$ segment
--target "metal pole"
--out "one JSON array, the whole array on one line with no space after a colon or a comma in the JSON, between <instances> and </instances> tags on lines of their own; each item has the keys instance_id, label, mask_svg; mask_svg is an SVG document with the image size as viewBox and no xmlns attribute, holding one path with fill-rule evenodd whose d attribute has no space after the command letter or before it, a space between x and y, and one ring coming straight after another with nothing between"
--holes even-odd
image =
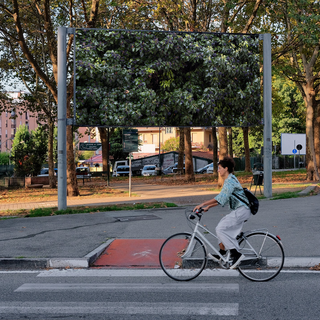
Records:
<instances>
[{"instance_id":1,"label":"metal pole","mask_svg":"<svg viewBox=\"0 0 320 320\"><path fill-rule=\"evenodd\" d=\"M66 43L67 27L58 27L58 53L57 51L58 59L58 210L65 210L67 207L67 184L66 165L67 161L66 152L66 111L67 107L66 100L67 96L66 83Z\"/></svg>"},{"instance_id":2,"label":"metal pole","mask_svg":"<svg viewBox=\"0 0 320 320\"><path fill-rule=\"evenodd\" d=\"M294 155L294 170L296 167L295 162L296 164L295 157L295 152ZM294 139L294 148L293 146L294 150L296 148L296 144Z\"/></svg>"},{"instance_id":3,"label":"metal pole","mask_svg":"<svg viewBox=\"0 0 320 320\"><path fill-rule=\"evenodd\" d=\"M159 174L162 172L160 172L161 170L161 158L160 147L161 139L160 141L161 129L160 131L161 127L159 127L159 171L160 169Z\"/></svg>"},{"instance_id":4,"label":"metal pole","mask_svg":"<svg viewBox=\"0 0 320 320\"><path fill-rule=\"evenodd\" d=\"M263 96L264 118L264 195L268 198L272 197L272 90L271 86L272 82L271 59L271 34L264 34L263 37Z\"/></svg>"},{"instance_id":5,"label":"metal pole","mask_svg":"<svg viewBox=\"0 0 320 320\"><path fill-rule=\"evenodd\" d=\"M132 177L131 172L131 154L129 154L129 197L131 197L131 175Z\"/></svg>"}]
</instances>

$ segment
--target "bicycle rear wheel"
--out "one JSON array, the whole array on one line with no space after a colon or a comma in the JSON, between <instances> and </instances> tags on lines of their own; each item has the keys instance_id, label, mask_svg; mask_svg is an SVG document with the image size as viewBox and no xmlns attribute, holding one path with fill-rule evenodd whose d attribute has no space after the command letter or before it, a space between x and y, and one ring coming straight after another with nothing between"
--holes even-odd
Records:
<instances>
[{"instance_id":1,"label":"bicycle rear wheel","mask_svg":"<svg viewBox=\"0 0 320 320\"><path fill-rule=\"evenodd\" d=\"M248 235L241 239L239 243L242 252L245 256L245 259L241 261L241 263L238 269L241 274L246 278L252 281L256 281L261 282L271 280L280 273L284 263L284 251L281 243L279 239L272 235L264 232L256 232Z\"/></svg>"},{"instance_id":2,"label":"bicycle rear wheel","mask_svg":"<svg viewBox=\"0 0 320 320\"><path fill-rule=\"evenodd\" d=\"M166 240L161 247L159 254L159 259L161 267L166 274L171 278L178 281L188 281L194 279L202 272L206 265L207 259L206 249L203 243L196 236L191 242L192 235L188 233L179 233L173 235Z\"/></svg>"}]
</instances>

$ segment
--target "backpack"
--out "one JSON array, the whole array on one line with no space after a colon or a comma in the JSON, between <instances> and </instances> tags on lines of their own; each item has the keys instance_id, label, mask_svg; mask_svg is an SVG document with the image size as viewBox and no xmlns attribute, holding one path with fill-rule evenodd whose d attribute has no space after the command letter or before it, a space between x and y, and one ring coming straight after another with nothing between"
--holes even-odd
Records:
<instances>
[{"instance_id":1,"label":"backpack","mask_svg":"<svg viewBox=\"0 0 320 320\"><path fill-rule=\"evenodd\" d=\"M251 212L254 216L258 211L259 206L259 202L258 200L253 193L246 188L243 188L243 190L248 200L248 202L243 201L243 199L242 199L235 194L233 192L233 195L241 201L245 203L245 204L249 206Z\"/></svg>"}]
</instances>

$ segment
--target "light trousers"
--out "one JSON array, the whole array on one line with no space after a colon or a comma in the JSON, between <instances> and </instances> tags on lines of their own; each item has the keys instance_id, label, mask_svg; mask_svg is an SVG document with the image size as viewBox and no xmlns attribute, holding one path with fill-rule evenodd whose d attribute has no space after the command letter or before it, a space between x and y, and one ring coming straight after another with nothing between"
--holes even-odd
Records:
<instances>
[{"instance_id":1,"label":"light trousers","mask_svg":"<svg viewBox=\"0 0 320 320\"><path fill-rule=\"evenodd\" d=\"M220 243L224 245L226 250L235 249L239 251L240 249L238 242L236 239L237 235L241 232L244 222L249 219L251 215L251 211L244 206L240 206L240 207L232 211L227 215L221 219L216 228L216 234Z\"/></svg>"}]
</instances>

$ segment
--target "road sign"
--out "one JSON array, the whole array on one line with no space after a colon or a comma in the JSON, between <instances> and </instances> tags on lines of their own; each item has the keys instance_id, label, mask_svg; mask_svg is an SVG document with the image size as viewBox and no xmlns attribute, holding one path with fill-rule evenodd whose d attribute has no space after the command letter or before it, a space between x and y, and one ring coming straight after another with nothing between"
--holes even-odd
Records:
<instances>
[{"instance_id":1,"label":"road sign","mask_svg":"<svg viewBox=\"0 0 320 320\"><path fill-rule=\"evenodd\" d=\"M294 154L298 153L297 152L297 149L293 149L292 152Z\"/></svg>"},{"instance_id":2,"label":"road sign","mask_svg":"<svg viewBox=\"0 0 320 320\"><path fill-rule=\"evenodd\" d=\"M79 146L79 150L82 151L94 151L98 150L101 146L101 143L81 143L80 141Z\"/></svg>"},{"instance_id":3,"label":"road sign","mask_svg":"<svg viewBox=\"0 0 320 320\"><path fill-rule=\"evenodd\" d=\"M300 151L303 147L301 146L303 145L299 144L296 146L296 149Z\"/></svg>"},{"instance_id":4,"label":"road sign","mask_svg":"<svg viewBox=\"0 0 320 320\"><path fill-rule=\"evenodd\" d=\"M138 130L136 129L125 129L127 130L123 130L123 151L126 152L130 153L133 152L137 152L138 150Z\"/></svg>"},{"instance_id":5,"label":"road sign","mask_svg":"<svg viewBox=\"0 0 320 320\"><path fill-rule=\"evenodd\" d=\"M294 149L299 150L297 145L301 145L300 154L301 155L305 155L306 153L306 134L300 134L282 133L281 136L281 154L284 155L291 155L295 154L291 151Z\"/></svg>"}]
</instances>

